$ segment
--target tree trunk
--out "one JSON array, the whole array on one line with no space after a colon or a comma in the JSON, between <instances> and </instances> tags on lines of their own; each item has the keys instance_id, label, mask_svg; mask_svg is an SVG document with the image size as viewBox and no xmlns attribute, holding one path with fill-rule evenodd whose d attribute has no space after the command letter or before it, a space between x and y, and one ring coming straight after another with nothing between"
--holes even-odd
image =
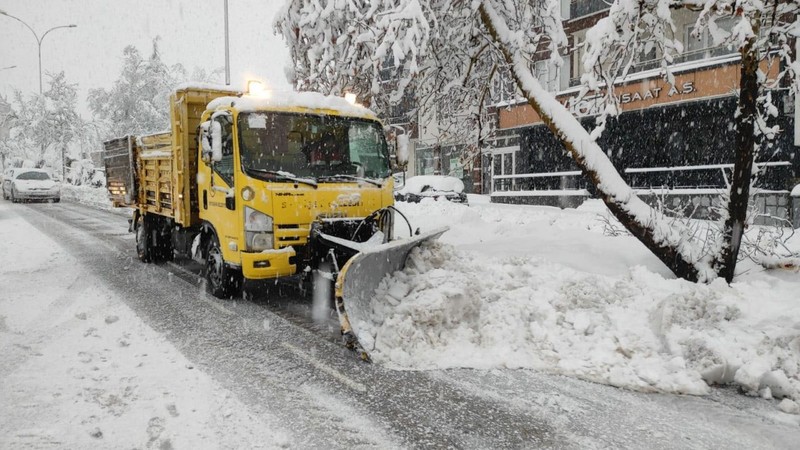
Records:
<instances>
[{"instance_id":1,"label":"tree trunk","mask_svg":"<svg viewBox=\"0 0 800 450\"><path fill-rule=\"evenodd\" d=\"M760 59L757 44L761 15L757 12L750 20L755 35L749 39L741 50L742 59L741 68L740 90L738 102L738 113L736 118L735 159L728 206L728 217L725 222L722 236L723 242L720 254L714 262L714 267L718 274L730 283L733 279L742 237L746 222L750 192L750 186L753 174L752 170L757 143L755 135L755 126L757 115L757 100L759 91L758 72Z\"/></svg>"},{"instance_id":2,"label":"tree trunk","mask_svg":"<svg viewBox=\"0 0 800 450\"><path fill-rule=\"evenodd\" d=\"M619 222L652 252L657 257L678 277L695 282L701 278L696 266L692 262L687 260L674 245L667 244L656 238L654 228L641 223L637 218L626 206L630 199L618 199L603 187L600 174L590 166L571 140L566 138L567 134L542 107L533 95L527 91L518 73L512 68L511 73L519 89L525 96L529 104L565 147L584 174L594 185L606 205ZM507 63L514 69L516 62L512 53L499 34L484 4L480 4L479 9L481 19L488 32L501 51ZM601 152L601 156L605 158L605 154Z\"/></svg>"}]
</instances>

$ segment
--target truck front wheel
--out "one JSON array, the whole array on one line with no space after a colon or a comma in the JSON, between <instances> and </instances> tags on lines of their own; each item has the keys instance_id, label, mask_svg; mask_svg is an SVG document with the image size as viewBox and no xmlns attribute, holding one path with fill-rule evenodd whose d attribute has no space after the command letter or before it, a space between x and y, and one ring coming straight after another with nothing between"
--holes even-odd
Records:
<instances>
[{"instance_id":1,"label":"truck front wheel","mask_svg":"<svg viewBox=\"0 0 800 450\"><path fill-rule=\"evenodd\" d=\"M241 272L235 269L226 266L223 259L218 238L212 235L209 240L206 255L206 270L207 290L214 296L218 298L230 298L238 292L241 286L242 276Z\"/></svg>"}]
</instances>

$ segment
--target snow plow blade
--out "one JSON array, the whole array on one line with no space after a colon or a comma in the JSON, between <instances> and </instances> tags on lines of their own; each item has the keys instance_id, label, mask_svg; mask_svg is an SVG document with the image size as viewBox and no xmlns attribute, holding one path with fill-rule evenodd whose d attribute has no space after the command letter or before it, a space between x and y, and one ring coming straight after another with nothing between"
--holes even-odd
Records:
<instances>
[{"instance_id":1,"label":"snow plow blade","mask_svg":"<svg viewBox=\"0 0 800 450\"><path fill-rule=\"evenodd\" d=\"M371 343L365 347L361 345L359 330L369 321L373 311L372 303L376 289L386 276L404 268L409 252L426 241L437 239L450 228L446 227L408 238L374 246L359 252L346 263L339 273L335 284L336 294L336 305L345 345L356 352L364 361L370 361L368 350L372 348Z\"/></svg>"}]
</instances>

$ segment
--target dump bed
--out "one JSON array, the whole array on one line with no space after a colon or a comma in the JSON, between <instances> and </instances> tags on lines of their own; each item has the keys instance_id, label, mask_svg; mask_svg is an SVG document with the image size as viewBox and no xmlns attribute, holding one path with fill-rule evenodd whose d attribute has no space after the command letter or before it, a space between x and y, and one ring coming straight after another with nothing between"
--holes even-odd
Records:
<instances>
[{"instance_id":1,"label":"dump bed","mask_svg":"<svg viewBox=\"0 0 800 450\"><path fill-rule=\"evenodd\" d=\"M135 138L131 136L117 138L104 142L104 151L103 155L106 173L107 187L111 201L115 207L126 206L135 206L137 198L135 194L137 189L133 147L133 142Z\"/></svg>"},{"instance_id":2,"label":"dump bed","mask_svg":"<svg viewBox=\"0 0 800 450\"><path fill-rule=\"evenodd\" d=\"M187 227L199 222L199 213L196 176L198 160L197 134L202 115L210 101L218 97L236 95L235 91L223 89L195 88L190 87L177 89L170 99L170 131L138 137L129 136L104 142L108 190L114 206L128 206L138 208L141 212L161 215L173 218L175 223Z\"/></svg>"}]
</instances>

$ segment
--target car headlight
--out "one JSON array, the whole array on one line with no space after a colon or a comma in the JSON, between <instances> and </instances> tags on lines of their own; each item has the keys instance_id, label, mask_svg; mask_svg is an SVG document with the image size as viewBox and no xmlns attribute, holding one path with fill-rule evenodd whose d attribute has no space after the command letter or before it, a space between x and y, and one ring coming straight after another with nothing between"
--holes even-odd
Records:
<instances>
[{"instance_id":1,"label":"car headlight","mask_svg":"<svg viewBox=\"0 0 800 450\"><path fill-rule=\"evenodd\" d=\"M270 216L249 207L245 207L244 212L246 247L246 251L260 251L274 248L273 220Z\"/></svg>"}]
</instances>

